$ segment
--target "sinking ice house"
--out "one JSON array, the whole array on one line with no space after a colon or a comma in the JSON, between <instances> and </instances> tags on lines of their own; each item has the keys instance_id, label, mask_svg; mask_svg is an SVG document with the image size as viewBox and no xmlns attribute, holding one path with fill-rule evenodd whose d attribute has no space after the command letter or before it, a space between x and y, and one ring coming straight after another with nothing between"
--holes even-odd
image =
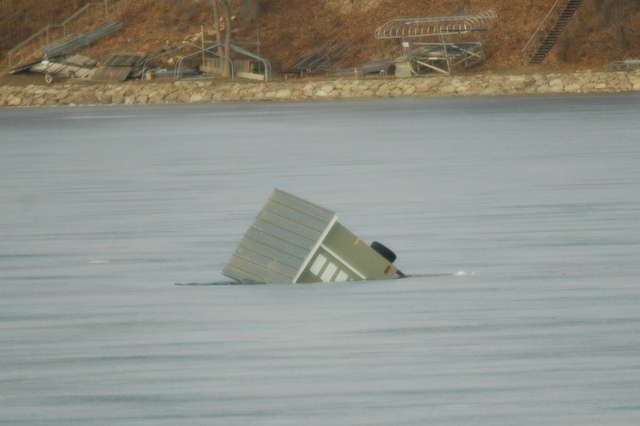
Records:
<instances>
[{"instance_id":1,"label":"sinking ice house","mask_svg":"<svg viewBox=\"0 0 640 426\"><path fill-rule=\"evenodd\" d=\"M405 276L393 264L396 258L395 254L385 246L377 242L368 245L337 221L337 217L334 212L277 189L271 195L222 270L223 275L243 283L295 283L336 282L398 278Z\"/></svg>"}]
</instances>

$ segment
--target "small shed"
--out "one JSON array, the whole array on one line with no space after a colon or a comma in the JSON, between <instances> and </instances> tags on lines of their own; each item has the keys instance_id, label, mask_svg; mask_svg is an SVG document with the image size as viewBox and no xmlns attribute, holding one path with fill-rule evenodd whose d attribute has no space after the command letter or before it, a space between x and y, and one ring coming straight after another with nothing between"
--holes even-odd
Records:
<instances>
[{"instance_id":1,"label":"small shed","mask_svg":"<svg viewBox=\"0 0 640 426\"><path fill-rule=\"evenodd\" d=\"M338 222L336 214L327 209L280 190L275 189L259 213L222 270L222 274L239 282L246 283L291 283L336 282L395 278L405 276L393 264L396 255L390 250L376 241L369 246Z\"/></svg>"}]
</instances>

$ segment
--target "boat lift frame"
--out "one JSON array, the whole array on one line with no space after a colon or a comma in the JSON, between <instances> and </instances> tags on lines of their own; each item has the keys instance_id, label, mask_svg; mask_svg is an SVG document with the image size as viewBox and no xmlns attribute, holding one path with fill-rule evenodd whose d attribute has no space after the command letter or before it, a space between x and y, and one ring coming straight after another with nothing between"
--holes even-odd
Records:
<instances>
[{"instance_id":1,"label":"boat lift frame","mask_svg":"<svg viewBox=\"0 0 640 426\"><path fill-rule=\"evenodd\" d=\"M151 61L181 50L188 47L196 48L195 52L186 55L179 59L174 69L173 76L176 81L182 78L184 73L183 66L186 59L199 55L203 56L208 53L227 61L230 65L232 81L236 75L234 60L218 53L217 49L225 45L217 43L207 47L200 46L196 44L184 41L182 45L169 51L163 53L154 57L149 58L144 62L142 70L143 70L141 79L145 77L145 72L148 68L147 64ZM268 60L253 53L234 44L231 44L231 49L236 52L254 59L262 64L264 68L264 82L270 81L272 76L271 65Z\"/></svg>"},{"instance_id":2,"label":"boat lift frame","mask_svg":"<svg viewBox=\"0 0 640 426\"><path fill-rule=\"evenodd\" d=\"M482 12L466 14L425 17L411 17L394 19L377 28L374 35L376 39L400 39L402 43L403 57L397 59L396 63L403 63L407 65L411 75L419 75L424 67L450 76L456 68L466 68L485 60L482 36L486 30L485 26L496 20L498 16L494 10L487 10ZM451 36L462 36L462 40L452 40ZM465 34L476 35L475 40L471 37L464 37ZM423 41L434 38L438 41Z\"/></svg>"}]
</instances>

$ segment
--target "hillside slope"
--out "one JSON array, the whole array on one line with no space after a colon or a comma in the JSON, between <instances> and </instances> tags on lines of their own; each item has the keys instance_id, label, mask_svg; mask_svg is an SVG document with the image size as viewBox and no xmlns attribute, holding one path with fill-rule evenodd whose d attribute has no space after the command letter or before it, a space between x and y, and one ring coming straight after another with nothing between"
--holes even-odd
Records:
<instances>
[{"instance_id":1,"label":"hillside slope","mask_svg":"<svg viewBox=\"0 0 640 426\"><path fill-rule=\"evenodd\" d=\"M344 65L354 65L367 61L395 57L399 51L398 42L376 40L373 35L376 28L391 19L403 16L440 15L494 9L500 18L489 27L485 37L487 62L476 70L506 72L551 70L596 69L616 60L640 58L640 2L636 0L584 0L549 57L538 67L525 67L521 50L556 0L329 0L310 2L295 0L261 0L262 12L254 23L241 20L240 0L235 0L234 36L236 41L255 42L259 24L262 43L260 49L263 56L270 60L276 73L288 67L323 43L332 40L349 41L360 49ZM207 38L213 38L213 16L211 0L120 0L123 7L114 9L112 16L125 22L125 30L78 53L99 58L113 52L142 51L154 56L200 32L201 24L205 26ZM0 21L0 67L7 69L7 50L50 22L59 23L89 0L1 0L0 12L4 12ZM256 51L256 46L246 45L250 49Z\"/></svg>"}]
</instances>

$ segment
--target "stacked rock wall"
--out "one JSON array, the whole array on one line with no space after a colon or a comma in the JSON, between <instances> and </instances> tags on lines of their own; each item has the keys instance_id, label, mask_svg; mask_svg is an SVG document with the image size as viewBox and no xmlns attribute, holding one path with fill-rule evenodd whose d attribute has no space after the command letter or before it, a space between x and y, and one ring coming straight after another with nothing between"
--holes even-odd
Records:
<instances>
[{"instance_id":1,"label":"stacked rock wall","mask_svg":"<svg viewBox=\"0 0 640 426\"><path fill-rule=\"evenodd\" d=\"M119 104L184 103L231 101L331 99L445 96L483 96L525 94L566 93L622 92L640 91L640 70L612 72L589 72L513 75L486 74L463 76L433 76L406 79L380 78L354 80L316 81L289 80L268 83L236 82L221 83L214 80L185 80L171 83L134 81L122 83L89 84L84 83L61 83L48 86L0 86L0 107L15 106Z\"/></svg>"}]
</instances>

